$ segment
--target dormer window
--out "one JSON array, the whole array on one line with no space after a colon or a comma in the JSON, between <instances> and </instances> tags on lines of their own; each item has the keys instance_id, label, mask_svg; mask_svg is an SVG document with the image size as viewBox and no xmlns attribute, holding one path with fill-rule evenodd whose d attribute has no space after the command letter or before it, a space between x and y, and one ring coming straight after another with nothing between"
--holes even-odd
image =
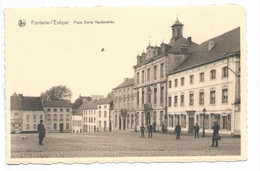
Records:
<instances>
[{"instance_id":1,"label":"dormer window","mask_svg":"<svg viewBox=\"0 0 260 171\"><path fill-rule=\"evenodd\" d=\"M208 43L208 51L210 51L214 46L215 45L214 41L210 40Z\"/></svg>"}]
</instances>

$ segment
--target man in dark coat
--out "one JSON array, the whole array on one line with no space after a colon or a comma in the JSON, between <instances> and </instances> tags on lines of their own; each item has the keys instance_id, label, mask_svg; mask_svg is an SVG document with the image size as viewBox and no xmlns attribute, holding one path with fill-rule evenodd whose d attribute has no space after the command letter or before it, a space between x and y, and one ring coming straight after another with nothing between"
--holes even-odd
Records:
<instances>
[{"instance_id":1,"label":"man in dark coat","mask_svg":"<svg viewBox=\"0 0 260 171\"><path fill-rule=\"evenodd\" d=\"M152 138L153 125L152 127L151 123L149 126L148 124L148 138Z\"/></svg>"},{"instance_id":2,"label":"man in dark coat","mask_svg":"<svg viewBox=\"0 0 260 171\"><path fill-rule=\"evenodd\" d=\"M145 128L143 124L142 125L140 128L141 132L141 138L144 137L144 132Z\"/></svg>"},{"instance_id":3,"label":"man in dark coat","mask_svg":"<svg viewBox=\"0 0 260 171\"><path fill-rule=\"evenodd\" d=\"M45 128L43 124L43 120L40 120L40 124L38 124L37 128L39 135L39 145L43 145L42 142L45 136Z\"/></svg>"},{"instance_id":4,"label":"man in dark coat","mask_svg":"<svg viewBox=\"0 0 260 171\"><path fill-rule=\"evenodd\" d=\"M220 128L217 122L214 122L214 124L212 128L213 130L212 140L212 144L211 147L214 147L215 141L216 143L216 147L218 147L218 139L216 138L219 133Z\"/></svg>"},{"instance_id":5,"label":"man in dark coat","mask_svg":"<svg viewBox=\"0 0 260 171\"><path fill-rule=\"evenodd\" d=\"M195 138L194 136L195 140L197 137L199 140L199 131L200 127L199 127L198 123L196 123L193 128L195 132Z\"/></svg>"},{"instance_id":6,"label":"man in dark coat","mask_svg":"<svg viewBox=\"0 0 260 171\"><path fill-rule=\"evenodd\" d=\"M180 139L181 127L179 124L180 123L178 123L175 128L176 138L176 139Z\"/></svg>"}]
</instances>

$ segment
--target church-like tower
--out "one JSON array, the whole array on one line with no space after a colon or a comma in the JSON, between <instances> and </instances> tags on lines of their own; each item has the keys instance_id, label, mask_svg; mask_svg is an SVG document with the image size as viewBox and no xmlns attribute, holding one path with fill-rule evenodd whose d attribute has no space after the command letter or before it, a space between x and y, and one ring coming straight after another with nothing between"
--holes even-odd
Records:
<instances>
[{"instance_id":1,"label":"church-like tower","mask_svg":"<svg viewBox=\"0 0 260 171\"><path fill-rule=\"evenodd\" d=\"M178 16L175 22L171 27L172 27L172 37L170 41L173 42L177 40L182 37L183 37L183 27L184 25L178 20Z\"/></svg>"}]
</instances>

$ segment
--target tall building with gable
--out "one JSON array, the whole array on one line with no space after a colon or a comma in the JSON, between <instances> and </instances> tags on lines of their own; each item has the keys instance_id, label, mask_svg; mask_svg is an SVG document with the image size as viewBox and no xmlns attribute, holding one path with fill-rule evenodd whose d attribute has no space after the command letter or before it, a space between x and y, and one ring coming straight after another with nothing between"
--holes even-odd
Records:
<instances>
[{"instance_id":1,"label":"tall building with gable","mask_svg":"<svg viewBox=\"0 0 260 171\"><path fill-rule=\"evenodd\" d=\"M171 27L172 31L172 36L168 44L162 42L160 46L151 46L150 43L146 49L142 54L137 56L137 63L134 67L134 83L136 114L137 118L140 118L140 122L139 125L146 124L144 125L155 123L157 131L162 129L162 128L167 126L167 91L168 87L167 80L167 74L171 71L175 69L189 57L192 53L199 45L192 41L191 37L185 38L183 36L183 24L177 19Z\"/></svg>"}]
</instances>

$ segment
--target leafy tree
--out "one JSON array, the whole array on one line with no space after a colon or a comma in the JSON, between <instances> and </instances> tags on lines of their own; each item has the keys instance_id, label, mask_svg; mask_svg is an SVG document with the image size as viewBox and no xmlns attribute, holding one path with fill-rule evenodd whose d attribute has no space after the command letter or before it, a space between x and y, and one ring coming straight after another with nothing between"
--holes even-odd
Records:
<instances>
[{"instance_id":1,"label":"leafy tree","mask_svg":"<svg viewBox=\"0 0 260 171\"><path fill-rule=\"evenodd\" d=\"M59 86L54 86L48 90L45 90L47 91L41 93L42 100L45 101L62 100L71 99L72 93L70 89L65 86L61 85L57 85Z\"/></svg>"},{"instance_id":2,"label":"leafy tree","mask_svg":"<svg viewBox=\"0 0 260 171\"><path fill-rule=\"evenodd\" d=\"M82 105L84 100L82 99L86 99L87 101L91 101L91 97L87 96L85 97L80 95L79 98L78 97L72 105L72 108L75 109L76 109L81 105Z\"/></svg>"}]
</instances>

